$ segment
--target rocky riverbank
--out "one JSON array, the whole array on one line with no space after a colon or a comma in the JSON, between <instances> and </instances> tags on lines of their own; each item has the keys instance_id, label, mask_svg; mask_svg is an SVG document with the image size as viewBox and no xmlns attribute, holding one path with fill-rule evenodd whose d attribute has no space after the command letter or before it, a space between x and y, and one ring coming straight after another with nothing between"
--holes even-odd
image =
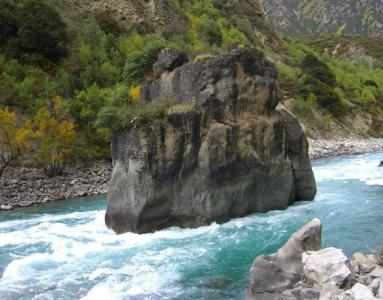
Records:
<instances>
[{"instance_id":1,"label":"rocky riverbank","mask_svg":"<svg viewBox=\"0 0 383 300\"><path fill-rule=\"evenodd\" d=\"M357 300L370 300L383 299L383 252L366 255L359 253L355 253L350 261L341 249L331 248L322 249L321 233L323 228L320 220L315 219L297 231L277 253L270 255L263 255L256 258L250 272L249 283L246 296L246 300Z\"/></svg>"},{"instance_id":2,"label":"rocky riverbank","mask_svg":"<svg viewBox=\"0 0 383 300\"><path fill-rule=\"evenodd\" d=\"M82 166L76 167L68 167L64 175L54 178L49 178L45 176L43 170L23 168L17 168L9 169L0 180L0 210L11 209L17 207L29 206L35 204L64 199L89 195L106 194L108 189L112 171L111 163L107 162L96 162L87 167ZM311 159L316 159L331 156L347 154L356 154L365 153L383 150L383 139L351 139L329 140L317 140L309 139L310 147L309 152Z\"/></svg>"},{"instance_id":3,"label":"rocky riverbank","mask_svg":"<svg viewBox=\"0 0 383 300\"><path fill-rule=\"evenodd\" d=\"M47 177L41 169L19 168L9 168L0 180L0 210L7 210L17 207L21 207L58 200L91 195L106 194L108 190L112 169L111 163L107 162L97 162L87 166L67 167L64 175L51 178Z\"/></svg>"},{"instance_id":4,"label":"rocky riverbank","mask_svg":"<svg viewBox=\"0 0 383 300\"><path fill-rule=\"evenodd\" d=\"M347 155L367 153L372 152L379 151L383 151L383 139L372 138L364 139L350 138L346 138L334 140L326 140L322 139L318 140L308 138L310 144L309 153L311 159L315 159L339 155Z\"/></svg>"}]
</instances>

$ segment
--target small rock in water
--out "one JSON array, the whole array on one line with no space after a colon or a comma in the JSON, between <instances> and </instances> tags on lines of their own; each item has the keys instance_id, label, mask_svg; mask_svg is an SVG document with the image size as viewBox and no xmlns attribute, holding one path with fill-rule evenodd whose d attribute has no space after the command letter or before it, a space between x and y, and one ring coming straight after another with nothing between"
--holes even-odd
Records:
<instances>
[{"instance_id":1,"label":"small rock in water","mask_svg":"<svg viewBox=\"0 0 383 300\"><path fill-rule=\"evenodd\" d=\"M204 286L211 289L223 289L227 287L230 282L227 278L222 277L220 278L216 278L206 283Z\"/></svg>"},{"instance_id":2,"label":"small rock in water","mask_svg":"<svg viewBox=\"0 0 383 300\"><path fill-rule=\"evenodd\" d=\"M11 210L12 208L12 206L10 205L1 205L0 208L0 210Z\"/></svg>"},{"instance_id":3,"label":"small rock in water","mask_svg":"<svg viewBox=\"0 0 383 300\"><path fill-rule=\"evenodd\" d=\"M383 160L382 160L379 165L379 167L383 167Z\"/></svg>"}]
</instances>

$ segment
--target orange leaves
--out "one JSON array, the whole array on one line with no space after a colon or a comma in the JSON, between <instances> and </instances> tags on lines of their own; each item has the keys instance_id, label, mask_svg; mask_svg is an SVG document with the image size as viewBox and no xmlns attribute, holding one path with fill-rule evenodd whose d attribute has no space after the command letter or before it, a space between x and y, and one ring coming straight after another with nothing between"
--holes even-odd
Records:
<instances>
[{"instance_id":1,"label":"orange leaves","mask_svg":"<svg viewBox=\"0 0 383 300\"><path fill-rule=\"evenodd\" d=\"M0 178L6 168L6 167L17 160L31 148L31 140L34 134L33 133L30 120L18 120L16 113L12 112L8 108L0 109Z\"/></svg>"}]
</instances>

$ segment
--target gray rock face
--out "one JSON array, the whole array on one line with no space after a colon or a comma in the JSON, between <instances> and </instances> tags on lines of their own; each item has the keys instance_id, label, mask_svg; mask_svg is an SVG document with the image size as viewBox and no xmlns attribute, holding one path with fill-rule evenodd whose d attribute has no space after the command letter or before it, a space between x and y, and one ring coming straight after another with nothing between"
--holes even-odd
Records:
<instances>
[{"instance_id":1,"label":"gray rock face","mask_svg":"<svg viewBox=\"0 0 383 300\"><path fill-rule=\"evenodd\" d=\"M170 48L166 48L161 51L158 57L158 61L154 64L153 69L156 74L160 74L166 71L171 71L178 67L179 67L184 64L188 61L188 58L186 54L182 52L175 49Z\"/></svg>"},{"instance_id":2,"label":"gray rock face","mask_svg":"<svg viewBox=\"0 0 383 300\"><path fill-rule=\"evenodd\" d=\"M275 109L279 102L280 94L276 80L277 74L273 65L264 59L263 55L256 50L235 50L229 54L184 64L174 69L170 68L157 79L142 86L141 101L149 102L165 100L173 103L164 119L153 120L146 124L137 124L129 130L115 132L112 143L112 153L114 169L108 197L106 224L119 233L130 231L144 233L171 226L192 227L208 224L214 221L221 222L252 213L285 208L295 200L312 200L316 193L315 181L307 151L307 142L303 131L295 117L284 108ZM161 56L167 57L166 53L162 53L159 59L165 61Z\"/></svg>"},{"instance_id":3,"label":"gray rock face","mask_svg":"<svg viewBox=\"0 0 383 300\"><path fill-rule=\"evenodd\" d=\"M269 299L285 299L283 292L289 289L293 289L294 285L303 277L303 271L302 256L304 252L319 250L321 247L321 231L322 227L321 223L318 219L314 219L297 231L277 253L269 256L257 256L250 271L249 279L249 283L247 291L246 299L268 299L265 297L275 297ZM303 289L295 290L295 294L307 293L308 294L317 294L316 291L310 291Z\"/></svg>"}]
</instances>

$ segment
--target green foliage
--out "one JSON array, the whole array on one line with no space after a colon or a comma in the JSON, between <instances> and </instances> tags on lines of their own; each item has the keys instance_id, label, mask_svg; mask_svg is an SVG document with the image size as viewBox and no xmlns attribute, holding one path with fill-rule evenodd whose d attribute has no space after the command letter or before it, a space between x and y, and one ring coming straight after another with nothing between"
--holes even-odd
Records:
<instances>
[{"instance_id":1,"label":"green foliage","mask_svg":"<svg viewBox=\"0 0 383 300\"><path fill-rule=\"evenodd\" d=\"M303 44L298 42L287 36L281 36L280 34L280 37L283 42L283 48L280 50L287 54L288 63L294 65L300 65L307 54L308 53L312 52L312 49Z\"/></svg>"},{"instance_id":2,"label":"green foliage","mask_svg":"<svg viewBox=\"0 0 383 300\"><path fill-rule=\"evenodd\" d=\"M119 119L124 126L130 126L138 124L147 123L152 120L159 119L163 118L167 116L167 110L171 104L167 101L154 101L156 102L146 103L139 102L137 103L132 103L124 107L119 111L118 116Z\"/></svg>"},{"instance_id":3,"label":"green foliage","mask_svg":"<svg viewBox=\"0 0 383 300\"><path fill-rule=\"evenodd\" d=\"M110 131L96 126L98 112L116 95L116 84L122 81L122 76L124 65L124 57L120 50L120 37L105 33L96 22L92 21L83 26L77 33L70 45L70 57L63 63L41 68L39 64L33 64L30 60L28 64L23 64L24 60L10 59L0 54L0 106L12 107L27 116L33 118L43 109L47 108L55 97L60 96L63 104L66 108L70 117L74 122L76 133L72 146L75 151L71 151L70 156L72 161L79 160L83 161L98 158L107 158L110 139Z\"/></svg>"},{"instance_id":4,"label":"green foliage","mask_svg":"<svg viewBox=\"0 0 383 300\"><path fill-rule=\"evenodd\" d=\"M279 82L281 88L292 93L293 93L299 89L298 82L300 71L298 68L291 67L283 63L278 63L277 66Z\"/></svg>"},{"instance_id":5,"label":"green foliage","mask_svg":"<svg viewBox=\"0 0 383 300\"><path fill-rule=\"evenodd\" d=\"M3 45L7 43L9 39L15 37L17 34L17 29L16 8L11 2L5 0L0 2L0 45Z\"/></svg>"},{"instance_id":6,"label":"green foliage","mask_svg":"<svg viewBox=\"0 0 383 300\"><path fill-rule=\"evenodd\" d=\"M321 81L317 79L308 77L305 82L308 91L316 96L317 102L320 106L328 110L334 115L339 117L347 113L346 108L343 104L339 95L335 92L334 88ZM309 95L305 95L307 100L308 96Z\"/></svg>"},{"instance_id":7,"label":"green foliage","mask_svg":"<svg viewBox=\"0 0 383 300\"><path fill-rule=\"evenodd\" d=\"M113 85L117 82L121 81L122 77L122 72L124 61L123 56L119 49L119 40L112 35L104 32L96 22L91 22L85 26L75 39L73 47L73 54L71 64L73 64L73 68L77 68L76 73L77 71L79 79L77 82L78 86L76 87L82 89L88 87L95 83L101 87L109 87Z\"/></svg>"},{"instance_id":8,"label":"green foliage","mask_svg":"<svg viewBox=\"0 0 383 300\"><path fill-rule=\"evenodd\" d=\"M383 94L383 70L379 68L374 68L364 63L353 64L336 58L324 55L323 58L335 75L337 84L343 93L343 98L347 99L347 100L357 104L362 104L365 106L371 103L372 105L379 99L379 95Z\"/></svg>"},{"instance_id":9,"label":"green foliage","mask_svg":"<svg viewBox=\"0 0 383 300\"><path fill-rule=\"evenodd\" d=\"M315 102L310 105L318 105L332 114L337 117L342 117L348 113L348 109L343 98L342 100L343 93L342 89L339 89L338 77L334 71L324 58L314 55L313 51L303 44L295 42L289 38L284 38L286 53L294 60L287 60L287 64L279 64L278 68L281 86L289 91L292 95L297 95L302 99L307 101L312 95L315 96ZM298 110L302 113L304 113L303 109L299 109L302 105L298 102Z\"/></svg>"},{"instance_id":10,"label":"green foliage","mask_svg":"<svg viewBox=\"0 0 383 300\"><path fill-rule=\"evenodd\" d=\"M34 138L35 149L33 157L37 165L44 167L46 174L51 177L62 174L67 159L73 150L73 145L76 137L75 124L71 119L60 97L56 97L51 104L51 108L45 107L40 109L33 118Z\"/></svg>"},{"instance_id":11,"label":"green foliage","mask_svg":"<svg viewBox=\"0 0 383 300\"><path fill-rule=\"evenodd\" d=\"M301 98L297 98L296 100L295 98L292 104L292 112L304 120L307 121L311 122L314 118L313 111L312 113L312 108L308 102L309 101L305 101Z\"/></svg>"},{"instance_id":12,"label":"green foliage","mask_svg":"<svg viewBox=\"0 0 383 300\"><path fill-rule=\"evenodd\" d=\"M117 36L123 32L123 31L118 22L110 13L105 12L97 15L95 17L96 20L101 29L107 34L111 34Z\"/></svg>"},{"instance_id":13,"label":"green foliage","mask_svg":"<svg viewBox=\"0 0 383 300\"><path fill-rule=\"evenodd\" d=\"M35 59L35 55L40 55L48 60L56 61L65 56L67 52L67 38L66 27L59 14L51 7L39 0L28 0L16 6L9 2L0 3L0 26L2 33L0 40L4 43L8 55L15 57L24 57L32 60Z\"/></svg>"},{"instance_id":14,"label":"green foliage","mask_svg":"<svg viewBox=\"0 0 383 300\"><path fill-rule=\"evenodd\" d=\"M124 31L109 12L90 17L76 27L72 25L68 31L59 14L44 2L37 0L2 0L0 4L0 109L8 106L25 118L34 120L43 114L54 128L66 120L65 132L71 132L70 149L58 154L59 161L82 161L108 157L111 129L129 128L133 126L146 126L149 120L166 117L168 113L189 110L186 106L173 106L165 101L146 103L139 102L142 83L152 78L152 67L162 47L172 47L184 50L193 58L202 60L240 45L263 46L256 32L269 33L265 39L277 39L264 25L257 0L190 0L172 0L172 4L179 13L180 17L155 33L152 22L147 20ZM283 37L283 44L280 48L282 57L277 57L280 85L294 100L293 111L308 120L314 118L313 108L321 108L323 115L344 116L349 110L349 101L358 108L371 109L375 103L383 103L383 74L381 69L361 64L353 65L326 55L320 55L309 47L290 38ZM52 100L60 99L66 118L58 117ZM54 144L54 134L50 134L51 142L45 144L41 141L37 143L46 157L53 158L47 154L48 144ZM377 51L381 48L370 46Z\"/></svg>"},{"instance_id":15,"label":"green foliage","mask_svg":"<svg viewBox=\"0 0 383 300\"><path fill-rule=\"evenodd\" d=\"M314 55L310 53L304 57L301 66L304 72L305 72L314 78L327 85L331 87L335 87L336 86L336 82L334 74L331 71L329 67L325 63L321 61Z\"/></svg>"},{"instance_id":16,"label":"green foliage","mask_svg":"<svg viewBox=\"0 0 383 300\"><path fill-rule=\"evenodd\" d=\"M177 46L182 48L192 55L204 52L211 52L220 49L230 49L239 45L248 43L246 35L237 28L233 18L228 15L228 1L207 0L209 1L194 0L190 1L176 0L174 4L187 18L188 23L170 24L168 28L164 31L164 36ZM168 33L174 33L172 36Z\"/></svg>"},{"instance_id":17,"label":"green foliage","mask_svg":"<svg viewBox=\"0 0 383 300\"><path fill-rule=\"evenodd\" d=\"M145 77L147 75L152 71L152 67L156 60L161 49L165 47L166 45L165 41L154 36L149 36L142 40L142 47L133 50L127 54L126 59L123 75L124 82L129 86L137 85L141 83Z\"/></svg>"},{"instance_id":18,"label":"green foliage","mask_svg":"<svg viewBox=\"0 0 383 300\"><path fill-rule=\"evenodd\" d=\"M0 108L0 175L0 179L3 174L6 168L20 159L24 154L30 150L31 146L31 139L33 135L30 124L29 120L20 120L18 121L16 113L11 111L7 108Z\"/></svg>"},{"instance_id":19,"label":"green foliage","mask_svg":"<svg viewBox=\"0 0 383 300\"><path fill-rule=\"evenodd\" d=\"M110 105L105 107L100 111L98 121L98 125L104 127L112 128L116 130L123 128L131 128L131 127L143 125L154 119L161 119L167 117L167 112L172 103L165 101L157 101L149 103L135 102L130 99L128 95L124 95L128 97L124 99L125 104L117 106L113 105L117 103L115 102Z\"/></svg>"},{"instance_id":20,"label":"green foliage","mask_svg":"<svg viewBox=\"0 0 383 300\"><path fill-rule=\"evenodd\" d=\"M227 49L233 48L239 45L244 44L247 42L245 35L232 25L228 20L224 18L220 18L217 22L222 35L222 46Z\"/></svg>"}]
</instances>

